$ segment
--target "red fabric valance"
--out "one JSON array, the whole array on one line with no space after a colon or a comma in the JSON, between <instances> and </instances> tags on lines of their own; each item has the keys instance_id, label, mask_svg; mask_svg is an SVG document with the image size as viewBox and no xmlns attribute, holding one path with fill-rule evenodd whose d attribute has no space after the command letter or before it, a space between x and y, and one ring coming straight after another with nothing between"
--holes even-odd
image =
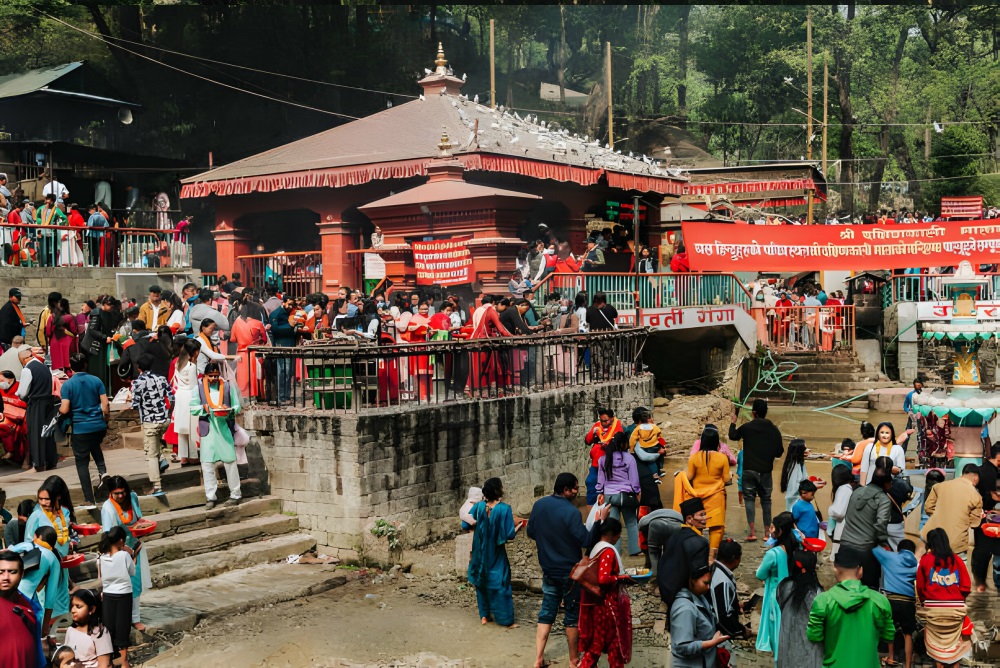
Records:
<instances>
[{"instance_id":1,"label":"red fabric valance","mask_svg":"<svg viewBox=\"0 0 1000 668\"><path fill-rule=\"evenodd\" d=\"M513 173L540 179L549 179L566 182L572 182L587 186L596 184L600 179L603 170L546 162L514 157L489 154L475 154L476 160L463 160L469 170L479 169L489 171ZM461 160L465 156L459 156Z\"/></svg>"},{"instance_id":2,"label":"red fabric valance","mask_svg":"<svg viewBox=\"0 0 1000 668\"><path fill-rule=\"evenodd\" d=\"M609 171L606 171L608 186L627 190L634 190L644 192L654 192L664 194L680 195L686 186L683 182L675 181L670 179L641 175L628 174Z\"/></svg>"}]
</instances>

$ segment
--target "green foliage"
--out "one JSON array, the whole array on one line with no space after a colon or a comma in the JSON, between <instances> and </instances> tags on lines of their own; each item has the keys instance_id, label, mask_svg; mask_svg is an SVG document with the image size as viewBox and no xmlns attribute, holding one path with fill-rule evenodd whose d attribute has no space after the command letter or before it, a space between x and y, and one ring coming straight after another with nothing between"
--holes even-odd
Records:
<instances>
[{"instance_id":1,"label":"green foliage","mask_svg":"<svg viewBox=\"0 0 1000 668\"><path fill-rule=\"evenodd\" d=\"M608 136L600 99L588 117L537 99L538 84L558 82L562 37L565 30L565 86L588 93L604 80L605 42L613 43L612 72L617 137L639 137L650 124L682 125L710 152L732 164L800 158L806 151L806 15L811 11L813 30L814 159L819 157L824 53L829 55L829 160L844 159L839 176L860 181L909 182L914 204L931 207L941 195L996 188L992 179L923 180L951 176L983 175L999 170L991 155L959 156L994 151L1000 113L1000 59L995 32L1000 13L996 5L783 5L511 4L437 5L298 3L270 0L231 3L185 0L175 7L142 0L106 5L58 0L3 0L0 4L0 75L83 59L115 87L119 95L142 104L131 127L135 151L204 160L210 149L222 163L331 127L344 119L251 97L204 79L359 118L385 108L389 95L311 83L307 79L398 94L391 100L398 105L419 92L415 82L432 63L439 40L457 74L469 75L463 92L489 102L489 19L496 19L497 101L540 111L542 118L596 137ZM292 79L186 58L166 50L298 77ZM930 133L932 157L925 159L927 120L946 124L945 134ZM865 208L871 188L854 192L854 205ZM642 145L627 140L622 149L647 152L659 146ZM108 44L115 38L127 39L132 54Z\"/></svg>"},{"instance_id":2,"label":"green foliage","mask_svg":"<svg viewBox=\"0 0 1000 668\"><path fill-rule=\"evenodd\" d=\"M399 538L398 527L394 524L384 519L379 518L370 530L373 536L386 539L390 554L398 554L402 552L403 547Z\"/></svg>"}]
</instances>

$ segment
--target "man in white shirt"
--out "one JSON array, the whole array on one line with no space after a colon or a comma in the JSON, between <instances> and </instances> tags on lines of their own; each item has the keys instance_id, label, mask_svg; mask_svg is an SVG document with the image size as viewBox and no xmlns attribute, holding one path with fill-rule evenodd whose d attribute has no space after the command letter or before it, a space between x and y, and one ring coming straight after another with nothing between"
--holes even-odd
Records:
<instances>
[{"instance_id":1,"label":"man in white shirt","mask_svg":"<svg viewBox=\"0 0 1000 668\"><path fill-rule=\"evenodd\" d=\"M13 337L10 348L0 356L0 371L11 371L15 377L20 377L22 370L22 366L19 360L19 348L23 346L25 341L23 336L18 335Z\"/></svg>"},{"instance_id":2,"label":"man in white shirt","mask_svg":"<svg viewBox=\"0 0 1000 668\"><path fill-rule=\"evenodd\" d=\"M58 181L53 176L43 187L43 192L42 190L43 197L52 194L56 197L57 201L63 201L64 197L68 196L68 190L65 185Z\"/></svg>"},{"instance_id":3,"label":"man in white shirt","mask_svg":"<svg viewBox=\"0 0 1000 668\"><path fill-rule=\"evenodd\" d=\"M4 218L14 205L12 193L10 191L7 186L7 175L4 173L0 173L0 213Z\"/></svg>"}]
</instances>

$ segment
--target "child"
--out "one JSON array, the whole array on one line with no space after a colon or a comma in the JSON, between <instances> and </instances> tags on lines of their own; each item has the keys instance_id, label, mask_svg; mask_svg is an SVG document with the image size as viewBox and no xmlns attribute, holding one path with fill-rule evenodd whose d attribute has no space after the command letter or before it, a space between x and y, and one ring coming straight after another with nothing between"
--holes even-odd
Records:
<instances>
[{"instance_id":1,"label":"child","mask_svg":"<svg viewBox=\"0 0 1000 668\"><path fill-rule=\"evenodd\" d=\"M8 548L25 540L25 529L28 518L34 510L35 502L33 499L25 499L20 502L17 507L17 516L16 520L9 522L4 529L4 545Z\"/></svg>"},{"instance_id":2,"label":"child","mask_svg":"<svg viewBox=\"0 0 1000 668\"><path fill-rule=\"evenodd\" d=\"M482 489L478 487L470 487L467 499L460 509L459 514L461 525L463 531L472 531L475 527L476 521L471 515L471 510L473 506L484 499Z\"/></svg>"},{"instance_id":3,"label":"child","mask_svg":"<svg viewBox=\"0 0 1000 668\"><path fill-rule=\"evenodd\" d=\"M48 665L52 668L72 668L77 663L73 649L65 645L60 645L55 651L52 656L51 661Z\"/></svg>"},{"instance_id":4,"label":"child","mask_svg":"<svg viewBox=\"0 0 1000 668\"><path fill-rule=\"evenodd\" d=\"M711 599L716 613L718 630L730 637L746 638L750 635L749 626L742 623L740 616L744 611L744 606L739 602L734 572L740 565L742 556L742 549L739 543L731 539L724 539L719 548L712 568L711 591ZM729 649L728 641L724 646Z\"/></svg>"},{"instance_id":5,"label":"child","mask_svg":"<svg viewBox=\"0 0 1000 668\"><path fill-rule=\"evenodd\" d=\"M739 507L744 507L743 489L742 485L743 479L743 458L744 452L742 448L737 454L737 478L738 500Z\"/></svg>"},{"instance_id":6,"label":"child","mask_svg":"<svg viewBox=\"0 0 1000 668\"><path fill-rule=\"evenodd\" d=\"M132 624L133 591L132 578L135 574L134 552L126 545L126 533L123 527L115 525L104 534L99 545L100 556L98 560L98 566L103 588L103 621L110 634L113 646L120 654L122 668L130 668L127 652Z\"/></svg>"},{"instance_id":7,"label":"child","mask_svg":"<svg viewBox=\"0 0 1000 668\"><path fill-rule=\"evenodd\" d=\"M916 629L915 583L918 565L918 561L915 555L916 544L907 538L899 542L896 553L877 547L871 551L882 566L882 576L881 589L889 600L897 641L901 634L904 642L905 668L911 668L913 659L913 634ZM886 665L896 665L894 660L895 642L888 645L888 661Z\"/></svg>"},{"instance_id":8,"label":"child","mask_svg":"<svg viewBox=\"0 0 1000 668\"><path fill-rule=\"evenodd\" d=\"M811 480L800 480L798 488L799 498L792 506L791 512L796 526L805 537L814 538L819 538L819 524L816 512L813 505L813 501L817 487Z\"/></svg>"},{"instance_id":9,"label":"child","mask_svg":"<svg viewBox=\"0 0 1000 668\"><path fill-rule=\"evenodd\" d=\"M642 422L638 424L632 432L630 438L630 451L635 452L637 445L647 456L637 455L643 465L647 467L657 484L661 484L660 478L666 442L662 436L660 428L653 423L653 417L651 412L647 411L642 414ZM649 455L653 456L650 460Z\"/></svg>"},{"instance_id":10,"label":"child","mask_svg":"<svg viewBox=\"0 0 1000 668\"><path fill-rule=\"evenodd\" d=\"M71 607L72 626L66 631L65 644L73 649L76 659L85 668L111 668L111 658L114 652L111 636L101 623L101 600L92 590L80 588L72 592Z\"/></svg>"}]
</instances>

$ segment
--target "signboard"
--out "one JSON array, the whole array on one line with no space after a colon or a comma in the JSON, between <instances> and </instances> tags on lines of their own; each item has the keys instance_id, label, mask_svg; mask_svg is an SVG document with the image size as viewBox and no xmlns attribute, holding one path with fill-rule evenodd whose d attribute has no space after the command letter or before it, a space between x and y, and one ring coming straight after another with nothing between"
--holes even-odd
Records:
<instances>
[{"instance_id":1,"label":"signboard","mask_svg":"<svg viewBox=\"0 0 1000 668\"><path fill-rule=\"evenodd\" d=\"M472 259L466 244L472 237L465 236L446 240L424 241L415 241L411 242L414 265L417 273L416 281L417 285L438 285L442 287L472 283L471 271Z\"/></svg>"},{"instance_id":2,"label":"signboard","mask_svg":"<svg viewBox=\"0 0 1000 668\"><path fill-rule=\"evenodd\" d=\"M751 267L756 271L788 271L878 268L888 269L936 266L953 266L965 259L976 265L1000 263L1000 220L939 223L882 225L856 225L764 226L684 222L682 228L691 270L731 272Z\"/></svg>"},{"instance_id":3,"label":"signboard","mask_svg":"<svg viewBox=\"0 0 1000 668\"><path fill-rule=\"evenodd\" d=\"M982 218L983 214L983 196L966 196L964 197L943 197L941 200L941 217L947 219L953 219L957 218L974 220Z\"/></svg>"},{"instance_id":4,"label":"signboard","mask_svg":"<svg viewBox=\"0 0 1000 668\"><path fill-rule=\"evenodd\" d=\"M364 262L363 275L366 280L379 280L386 277L386 264L383 258L375 252L369 252L364 254Z\"/></svg>"},{"instance_id":5,"label":"signboard","mask_svg":"<svg viewBox=\"0 0 1000 668\"><path fill-rule=\"evenodd\" d=\"M938 301L934 302L917 302L917 320L922 321L950 321L952 317L953 302L949 301ZM1000 301L990 300L988 301L976 301L976 316L978 321L995 320L1000 320Z\"/></svg>"},{"instance_id":6,"label":"signboard","mask_svg":"<svg viewBox=\"0 0 1000 668\"><path fill-rule=\"evenodd\" d=\"M701 327L728 325L736 324L737 312L743 310L739 306L726 306L685 307L642 309L642 326L671 331ZM617 322L621 325L634 326L636 317L632 310L629 314L620 314Z\"/></svg>"}]
</instances>

